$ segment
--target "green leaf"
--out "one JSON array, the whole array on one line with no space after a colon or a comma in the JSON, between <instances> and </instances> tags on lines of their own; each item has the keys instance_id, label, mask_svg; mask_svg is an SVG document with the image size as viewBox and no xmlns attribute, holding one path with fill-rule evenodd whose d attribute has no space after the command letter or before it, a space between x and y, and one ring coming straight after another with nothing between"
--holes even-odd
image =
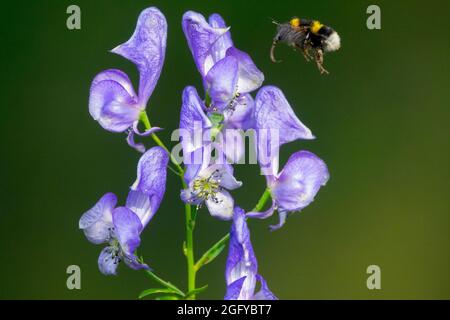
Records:
<instances>
[{"instance_id":1,"label":"green leaf","mask_svg":"<svg viewBox=\"0 0 450 320\"><path fill-rule=\"evenodd\" d=\"M163 295L156 297L155 300L180 300L180 297L176 295Z\"/></svg>"},{"instance_id":2,"label":"green leaf","mask_svg":"<svg viewBox=\"0 0 450 320\"><path fill-rule=\"evenodd\" d=\"M197 288L188 292L185 296L184 298L188 299L190 297L194 295L196 295L204 291L208 288L208 285L206 285L200 288Z\"/></svg>"},{"instance_id":3,"label":"green leaf","mask_svg":"<svg viewBox=\"0 0 450 320\"><path fill-rule=\"evenodd\" d=\"M226 246L226 241L224 241L218 243L212 247L200 258L195 266L196 270L198 270L203 266L211 262L218 256L219 256Z\"/></svg>"},{"instance_id":4,"label":"green leaf","mask_svg":"<svg viewBox=\"0 0 450 320\"><path fill-rule=\"evenodd\" d=\"M179 294L175 291L169 288L151 288L143 291L142 291L138 297L140 299L153 294L166 293L176 295L178 295Z\"/></svg>"}]
</instances>

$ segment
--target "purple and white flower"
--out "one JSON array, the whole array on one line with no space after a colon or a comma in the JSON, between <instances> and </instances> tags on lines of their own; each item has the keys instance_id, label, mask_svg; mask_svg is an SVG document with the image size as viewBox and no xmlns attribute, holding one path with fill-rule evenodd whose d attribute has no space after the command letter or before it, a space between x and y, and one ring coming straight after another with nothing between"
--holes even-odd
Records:
<instances>
[{"instance_id":1,"label":"purple and white flower","mask_svg":"<svg viewBox=\"0 0 450 320\"><path fill-rule=\"evenodd\" d=\"M326 165L319 157L308 151L299 151L291 155L281 172L278 172L278 153L281 145L299 139L313 139L314 137L311 132L297 117L281 91L277 88L268 86L261 88L256 98L255 114L257 131L262 132L267 129L276 130L277 138L275 143L270 135L264 139L258 139L258 157L260 165L266 176L267 184L273 200L272 207L264 212L250 212L247 216L259 218L266 218L272 215L274 211L278 211L280 220L278 225L270 226L273 230L281 227L285 222L288 213L302 210L312 202L319 189L326 184L329 178L329 173Z\"/></svg>"},{"instance_id":2,"label":"purple and white flower","mask_svg":"<svg viewBox=\"0 0 450 320\"><path fill-rule=\"evenodd\" d=\"M116 207L117 201L116 195L112 193L105 194L91 209L84 213L79 222L79 228L83 230L87 239L93 244L109 244L101 251L98 261L98 265L101 272L106 275L115 275L119 262L123 261L132 269L146 269L150 268L136 257L135 252L140 244L140 234L158 210L165 192L167 164L169 159L166 151L160 147L153 147L140 158L137 170L137 178L132 186L127 198L125 207Z\"/></svg>"},{"instance_id":3,"label":"purple and white flower","mask_svg":"<svg viewBox=\"0 0 450 320\"><path fill-rule=\"evenodd\" d=\"M247 127L252 114L253 104L253 99L249 93L259 88L264 80L264 75L256 66L250 56L234 47L229 30L220 14L210 15L208 23L202 14L191 11L184 13L182 21L183 30L198 70L202 77L207 97L207 113L223 113L225 124L230 123L230 127Z\"/></svg>"},{"instance_id":4,"label":"purple and white flower","mask_svg":"<svg viewBox=\"0 0 450 320\"><path fill-rule=\"evenodd\" d=\"M199 98L196 90L192 87L186 87L183 93L183 100L180 118L180 130L182 137L183 156L186 169L184 178L188 186L188 188L181 191L181 197L184 202L199 206L205 203L211 215L223 220L228 220L232 218L234 205L234 201L231 195L227 190L233 190L240 187L242 183L236 180L233 175L233 169L231 165L227 164L225 157L222 153L219 145L211 140L212 129L211 131L212 124L210 120L203 111L203 101ZM215 148L219 156L213 160L211 156L212 148ZM200 132L199 138L195 134Z\"/></svg>"},{"instance_id":5,"label":"purple and white flower","mask_svg":"<svg viewBox=\"0 0 450 320\"><path fill-rule=\"evenodd\" d=\"M112 132L121 132L128 131L127 143L141 152L145 152L145 146L134 142L134 134L146 136L160 129L155 127L142 133L138 130L139 120L158 81L164 63L167 33L167 24L164 16L155 6L145 10L140 14L135 31L128 41L118 46L111 51L133 62L139 70L139 89L136 95L133 86L128 76L122 71L115 69L106 70L98 74L94 79L91 85L89 103L89 110L92 117L105 129Z\"/></svg>"},{"instance_id":6,"label":"purple and white flower","mask_svg":"<svg viewBox=\"0 0 450 320\"><path fill-rule=\"evenodd\" d=\"M231 195L227 190L233 190L241 186L242 182L236 180L233 174L233 170L231 166L226 164L212 164L201 170L194 176L192 180L188 181L188 188L181 191L181 199L186 203L198 206L205 203L211 215L222 220L230 220L233 216L234 201Z\"/></svg>"},{"instance_id":7,"label":"purple and white flower","mask_svg":"<svg viewBox=\"0 0 450 320\"><path fill-rule=\"evenodd\" d=\"M269 289L265 280L258 273L258 266L256 258L250 239L250 233L247 225L245 211L237 206L234 211L233 223L230 234L229 253L226 265L226 270L225 275L227 286L227 291L225 296L225 300L276 300L277 298ZM260 291L255 293L258 280L261 285Z\"/></svg>"}]
</instances>

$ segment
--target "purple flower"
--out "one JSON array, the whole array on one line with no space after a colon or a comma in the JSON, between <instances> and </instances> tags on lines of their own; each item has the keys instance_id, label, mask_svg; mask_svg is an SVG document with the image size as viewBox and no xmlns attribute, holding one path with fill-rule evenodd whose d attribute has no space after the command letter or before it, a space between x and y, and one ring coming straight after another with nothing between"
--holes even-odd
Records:
<instances>
[{"instance_id":1,"label":"purple flower","mask_svg":"<svg viewBox=\"0 0 450 320\"><path fill-rule=\"evenodd\" d=\"M180 116L180 124L179 124L183 153L184 163L186 167L186 172L185 176L187 179L199 171L201 164L204 163L203 159L204 149L210 150L211 149L210 145L212 142L210 138L211 134L210 129L212 128L213 124L204 112L204 104L194 87L189 86L184 89L182 96L182 104Z\"/></svg>"},{"instance_id":2,"label":"purple flower","mask_svg":"<svg viewBox=\"0 0 450 320\"><path fill-rule=\"evenodd\" d=\"M203 111L204 105L198 96L197 91L192 87L186 87L183 93L183 99L180 117L180 132L182 136L183 157L186 170L184 178L189 187L181 191L181 197L184 202L200 206L205 203L211 215L223 220L227 220L231 219L233 213L234 201L228 190L233 190L243 185L233 177L233 169L227 162L219 144L215 143L211 138L212 130L211 132L212 123ZM218 155L217 159L211 159L212 148L216 148Z\"/></svg>"},{"instance_id":3,"label":"purple flower","mask_svg":"<svg viewBox=\"0 0 450 320\"><path fill-rule=\"evenodd\" d=\"M213 109L224 110L233 110L237 104L243 103L241 95L252 92L260 87L264 80L264 76L254 64L249 55L239 50L234 47L230 47L226 52L225 57L214 64L205 77L206 90L210 96L213 104Z\"/></svg>"},{"instance_id":4,"label":"purple flower","mask_svg":"<svg viewBox=\"0 0 450 320\"><path fill-rule=\"evenodd\" d=\"M229 30L222 18L217 14L210 15L210 24L206 21L203 15L192 11L188 11L183 15L182 22L182 27L198 70L203 77L205 77L213 65L218 61L224 58L226 50L233 45Z\"/></svg>"},{"instance_id":5,"label":"purple flower","mask_svg":"<svg viewBox=\"0 0 450 320\"><path fill-rule=\"evenodd\" d=\"M128 195L125 207L116 207L117 197L112 193L105 194L91 209L84 213L79 222L79 228L83 230L87 239L94 244L109 243L101 252L98 261L98 265L101 272L106 275L115 275L118 264L122 260L132 269L148 269L148 266L136 257L135 252L140 243L140 235L142 231L157 211L159 207L165 192L166 174L168 159L167 152L160 147L153 147L142 156L138 164L137 178Z\"/></svg>"},{"instance_id":6,"label":"purple flower","mask_svg":"<svg viewBox=\"0 0 450 320\"><path fill-rule=\"evenodd\" d=\"M319 157L308 151L300 151L293 154L286 163L282 171L278 173L278 153L281 145L299 139L313 139L314 137L309 129L298 119L279 88L271 87L264 87L259 92L256 98L255 118L258 135L258 157L261 168L265 171L267 182L273 201L272 207L267 212L252 212L247 215L251 217L264 218L271 216L276 209L279 213L280 221L278 225L272 227L272 229L280 228L285 222L288 213L301 210L311 203L321 186L325 185L329 178L327 166ZM270 129L270 134L263 139L261 134Z\"/></svg>"},{"instance_id":7,"label":"purple flower","mask_svg":"<svg viewBox=\"0 0 450 320\"><path fill-rule=\"evenodd\" d=\"M260 87L264 79L264 75L255 65L250 56L234 47L229 29L220 15L214 14L209 17L209 22L199 13L188 11L183 15L182 24L187 41L198 69L202 77L206 96L205 100L201 105L202 113L208 118L212 120L208 127L221 132L215 135L214 144L230 163L238 163L244 155L245 144L243 136L238 129L246 130L254 127L254 101L250 93Z\"/></svg>"},{"instance_id":8,"label":"purple flower","mask_svg":"<svg viewBox=\"0 0 450 320\"><path fill-rule=\"evenodd\" d=\"M156 8L152 7L145 10L140 14L135 31L129 40L115 48L111 52L118 54L134 63L139 71L139 90L137 95L129 78L124 72L114 69L103 71L94 78L90 89L89 110L92 117L106 130L114 132L123 132L129 130L128 143L139 151L145 152L144 145L134 143L134 134L143 135L148 135L159 129L155 127L143 133L138 132L138 124L141 113L145 111L146 105L157 83L163 66L165 55L167 31L167 25L164 15Z\"/></svg>"},{"instance_id":9,"label":"purple flower","mask_svg":"<svg viewBox=\"0 0 450 320\"><path fill-rule=\"evenodd\" d=\"M242 121L241 124L245 123L246 115L236 114L235 121L232 127L231 123L225 124L220 132L205 112L205 106L194 87L188 86L183 91L181 114L180 115L180 132L182 140L184 162L186 166L186 175L191 175L200 169L201 164L210 165L204 162L204 157L211 153L215 148L219 155L224 157L223 164L228 159L234 164L241 158L244 153L244 141L240 131L233 129L238 129L239 124L238 121Z\"/></svg>"},{"instance_id":10,"label":"purple flower","mask_svg":"<svg viewBox=\"0 0 450 320\"><path fill-rule=\"evenodd\" d=\"M233 215L234 201L231 195L227 190L233 190L241 186L242 182L236 180L233 175L233 170L231 166L226 164L212 164L204 169L200 170L188 184L188 188L181 191L181 199L188 204L199 205L205 203L211 215L222 220L230 220Z\"/></svg>"},{"instance_id":11,"label":"purple flower","mask_svg":"<svg viewBox=\"0 0 450 320\"><path fill-rule=\"evenodd\" d=\"M250 239L250 235L246 221L245 212L237 206L234 211L233 223L230 235L229 253L226 265L226 270L225 274L227 286L227 291L225 296L225 300L276 300L275 295L271 292L262 276L258 275L258 266L257 262ZM261 290L255 294L256 284L258 280L261 284Z\"/></svg>"},{"instance_id":12,"label":"purple flower","mask_svg":"<svg viewBox=\"0 0 450 320\"><path fill-rule=\"evenodd\" d=\"M252 98L247 94L259 88L264 80L264 75L255 65L249 55L241 51L234 47L229 30L221 16L217 14L210 15L209 24L202 15L195 12L189 11L184 14L182 21L182 26L195 62L200 73L203 79L205 90L210 100L208 104L209 112L226 112L226 120L233 120L231 117L234 110L238 108L249 109L253 107ZM240 112L241 116L250 112Z\"/></svg>"},{"instance_id":13,"label":"purple flower","mask_svg":"<svg viewBox=\"0 0 450 320\"><path fill-rule=\"evenodd\" d=\"M255 102L255 125L258 135L258 159L262 168L265 170L268 175L275 174L278 169L278 160L277 158L280 146L298 139L313 139L315 138L310 131L297 117L280 89L272 86L265 86L258 91Z\"/></svg>"}]
</instances>

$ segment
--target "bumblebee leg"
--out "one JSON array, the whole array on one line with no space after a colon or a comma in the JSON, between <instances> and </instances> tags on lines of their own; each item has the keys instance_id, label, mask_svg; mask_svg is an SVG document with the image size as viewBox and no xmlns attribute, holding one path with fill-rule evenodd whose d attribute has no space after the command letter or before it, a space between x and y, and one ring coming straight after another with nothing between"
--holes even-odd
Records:
<instances>
[{"instance_id":1,"label":"bumblebee leg","mask_svg":"<svg viewBox=\"0 0 450 320\"><path fill-rule=\"evenodd\" d=\"M270 58L273 63L278 63L282 62L281 60L277 60L275 57L274 52L275 52L275 48L278 42L278 40L274 39L272 43L272 45L270 51Z\"/></svg>"},{"instance_id":2,"label":"bumblebee leg","mask_svg":"<svg viewBox=\"0 0 450 320\"><path fill-rule=\"evenodd\" d=\"M313 59L314 58L310 55L309 50L310 49L306 46L302 48L302 52L306 60L306 61L310 62L309 61Z\"/></svg>"},{"instance_id":3,"label":"bumblebee leg","mask_svg":"<svg viewBox=\"0 0 450 320\"><path fill-rule=\"evenodd\" d=\"M302 47L297 44L294 44L292 45L295 50L301 53L307 62L309 62L311 57L308 52L308 49L306 47Z\"/></svg>"},{"instance_id":4,"label":"bumblebee leg","mask_svg":"<svg viewBox=\"0 0 450 320\"><path fill-rule=\"evenodd\" d=\"M324 59L323 56L323 51L320 49L319 48L316 52L315 57L315 61L319 70L321 74L329 74L329 73L323 66Z\"/></svg>"}]
</instances>

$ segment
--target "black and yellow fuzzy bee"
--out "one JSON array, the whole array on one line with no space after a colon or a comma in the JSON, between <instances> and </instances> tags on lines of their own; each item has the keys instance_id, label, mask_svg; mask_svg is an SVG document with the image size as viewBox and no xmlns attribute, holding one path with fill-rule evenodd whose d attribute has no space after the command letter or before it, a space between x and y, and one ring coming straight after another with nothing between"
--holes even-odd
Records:
<instances>
[{"instance_id":1,"label":"black and yellow fuzzy bee","mask_svg":"<svg viewBox=\"0 0 450 320\"><path fill-rule=\"evenodd\" d=\"M270 52L270 57L273 62L282 62L276 60L274 54L275 48L278 42L283 42L301 52L307 61L314 59L321 74L328 73L328 71L323 67L324 53L338 50L341 45L339 36L336 31L329 27L320 23L319 21L294 17L289 22L280 24L274 21L277 26L277 33L273 40L272 46Z\"/></svg>"}]
</instances>

